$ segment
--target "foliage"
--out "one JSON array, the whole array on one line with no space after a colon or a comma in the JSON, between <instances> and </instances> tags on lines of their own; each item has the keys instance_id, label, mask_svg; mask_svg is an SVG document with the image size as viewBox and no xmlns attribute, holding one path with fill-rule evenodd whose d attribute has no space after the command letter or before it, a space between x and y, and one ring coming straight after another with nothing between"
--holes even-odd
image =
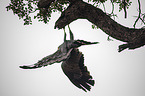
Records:
<instances>
[{"instance_id":1,"label":"foliage","mask_svg":"<svg viewBox=\"0 0 145 96\"><path fill-rule=\"evenodd\" d=\"M7 11L12 10L14 14L15 14L20 18L18 19L23 19L24 21L24 25L27 25L32 24L32 18L31 20L32 15L31 14L35 12L37 12L37 13L34 17L34 19L38 19L38 21L43 21L45 23L49 22L51 15L52 12L56 12L58 11L62 12L66 7L66 5L69 3L65 0L59 0L55 2L53 2L48 10L47 10L44 8L39 8L37 7L38 1L39 0L11 0L9 4L6 8L7 8Z\"/></svg>"},{"instance_id":2,"label":"foliage","mask_svg":"<svg viewBox=\"0 0 145 96\"><path fill-rule=\"evenodd\" d=\"M50 7L48 9L46 8L38 8L37 3L38 5L39 0L11 0L9 4L6 8L7 8L7 11L12 10L14 14L18 16L20 18L18 19L23 19L24 23L24 25L27 25L32 24L32 16L35 19L39 19L37 20L45 23L48 23L51 18L51 14L54 12L59 12L57 11L62 12L64 10L65 10L69 3L69 0L55 0L55 1L51 3ZM115 16L116 18L117 16L118 15L114 14L114 4L118 4L119 8L119 10L120 12L123 8L126 16L126 9L128 9L132 2L129 0L87 0L89 4L91 2L96 7L97 7L101 4L103 4L104 8L105 11L105 7L104 4L106 1L110 1L112 5L112 11L109 15L108 13L109 16L113 16L115 20ZM91 27L96 28L94 25Z\"/></svg>"},{"instance_id":3,"label":"foliage","mask_svg":"<svg viewBox=\"0 0 145 96\"><path fill-rule=\"evenodd\" d=\"M36 0L24 0L26 1L22 0L11 0L10 4L8 4L10 5L6 7L7 9L7 11L12 10L14 14L17 14L19 18L19 19L23 19L24 21L24 25L28 24L32 24L30 13L33 13L37 10L39 9L37 8L33 5L37 5L38 1Z\"/></svg>"}]
</instances>

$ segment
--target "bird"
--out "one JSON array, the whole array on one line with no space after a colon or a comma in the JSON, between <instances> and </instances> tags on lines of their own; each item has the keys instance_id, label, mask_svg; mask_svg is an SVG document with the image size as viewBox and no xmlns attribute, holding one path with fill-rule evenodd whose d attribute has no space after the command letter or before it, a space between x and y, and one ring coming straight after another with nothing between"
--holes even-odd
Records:
<instances>
[{"instance_id":1,"label":"bird","mask_svg":"<svg viewBox=\"0 0 145 96\"><path fill-rule=\"evenodd\" d=\"M85 91L85 92L90 91L92 85L93 87L95 83L90 74L90 73L87 68L84 64L84 55L79 51L78 47L82 46L83 45L87 45L96 44L99 42L92 42L81 40L74 40L74 37L72 32L70 29L70 40L66 40L66 32L64 32L64 42L59 46L57 51L54 53L43 58L36 63L31 65L27 65L19 66L20 68L25 69L34 69L42 67L53 64L54 63L58 63L62 62L61 67L64 73L75 86Z\"/></svg>"}]
</instances>

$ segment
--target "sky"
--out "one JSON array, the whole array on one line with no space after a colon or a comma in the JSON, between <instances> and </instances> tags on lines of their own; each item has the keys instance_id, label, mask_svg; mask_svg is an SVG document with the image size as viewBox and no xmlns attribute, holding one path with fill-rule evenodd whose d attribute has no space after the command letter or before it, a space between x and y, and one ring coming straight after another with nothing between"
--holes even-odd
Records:
<instances>
[{"instance_id":1,"label":"sky","mask_svg":"<svg viewBox=\"0 0 145 96\"><path fill-rule=\"evenodd\" d=\"M134 50L125 50L119 54L118 50L118 46L125 43L111 38L114 41L107 41L107 35L99 29L92 29L91 26L92 24L88 21L83 19L74 21L70 25L71 29L74 34L75 39L80 39L88 41L97 42L101 43L94 45L83 46L79 48L84 55L85 60L84 63L87 66L90 73L95 81L94 87L92 87L91 91L86 93L74 86L64 74L61 68L61 63L56 63L52 65L45 67L37 69L31 70L26 70L18 68L21 65L33 64L42 58L55 52L58 46L63 43L63 30L54 29L55 21L59 18L60 14L58 13L52 14L51 20L48 24L44 24L35 20L34 20L32 25L28 26L24 26L22 20L19 20L17 16L12 13L12 11L7 12L5 7L9 4L9 0L1 0L0 11L0 22L1 27L0 30L0 58L0 96L145 96L145 62L145 46ZM115 13L118 14L118 18L115 19L118 23L131 28L135 20L134 16L138 15L137 11L138 7L137 4L137 0L133 0L132 6L128 10L128 18L124 20L124 11L118 12L118 7L115 8ZM110 3L106 2L106 8L107 12L111 12ZM145 6L142 6L142 13L145 13ZM67 34L67 39L69 39L68 28L66 27ZM139 23L137 24L137 28L144 26ZM141 0L141 4L145 4L145 0Z\"/></svg>"}]
</instances>

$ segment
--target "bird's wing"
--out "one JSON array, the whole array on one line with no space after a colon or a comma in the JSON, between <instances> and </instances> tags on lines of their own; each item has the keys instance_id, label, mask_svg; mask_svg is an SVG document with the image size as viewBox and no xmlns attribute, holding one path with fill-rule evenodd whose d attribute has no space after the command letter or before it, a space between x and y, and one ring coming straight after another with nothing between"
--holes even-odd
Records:
<instances>
[{"instance_id":1,"label":"bird's wing","mask_svg":"<svg viewBox=\"0 0 145 96\"><path fill-rule=\"evenodd\" d=\"M41 60L34 64L30 65L19 66L21 67L19 68L26 69L30 69L41 68L39 67L50 65L54 63L58 63L66 59L67 59L70 54L72 50L71 48L67 53L64 53L60 51L62 50L57 50L54 54L47 56L41 59Z\"/></svg>"},{"instance_id":2,"label":"bird's wing","mask_svg":"<svg viewBox=\"0 0 145 96\"><path fill-rule=\"evenodd\" d=\"M67 41L60 45L59 49L53 54L45 57L41 59L41 60L34 64L30 65L28 65L20 66L20 68L26 69L30 69L41 68L39 67L50 65L54 63L58 63L62 61L63 61L68 58L73 48L76 48L82 46L80 45L84 45L97 44L99 42L90 42L82 40L73 40L75 41L71 40L73 41L69 40L71 41ZM78 54L81 52L75 52L78 57ZM77 62L76 64L78 64Z\"/></svg>"},{"instance_id":3,"label":"bird's wing","mask_svg":"<svg viewBox=\"0 0 145 96\"><path fill-rule=\"evenodd\" d=\"M85 67L84 64L84 58L82 53L80 52L79 51L79 50L75 48L71 51L70 56L67 60L63 61L62 65L62 69L65 74L75 86L85 91L87 90L90 91L92 85L93 86L94 86L94 82L95 83L93 79L92 81L92 77L87 69L86 65Z\"/></svg>"}]
</instances>

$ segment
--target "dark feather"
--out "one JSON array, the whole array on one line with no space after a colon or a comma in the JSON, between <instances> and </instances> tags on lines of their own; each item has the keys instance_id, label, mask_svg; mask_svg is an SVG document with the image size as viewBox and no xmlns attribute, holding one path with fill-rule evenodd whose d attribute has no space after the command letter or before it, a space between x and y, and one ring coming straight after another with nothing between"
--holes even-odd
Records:
<instances>
[{"instance_id":1,"label":"dark feather","mask_svg":"<svg viewBox=\"0 0 145 96\"><path fill-rule=\"evenodd\" d=\"M86 65L85 67L84 64L84 58L82 53L78 51L80 50L77 49L75 48L71 51L70 56L67 60L63 61L62 65L62 69L63 71L73 84L77 87L85 91L87 90L90 91L92 85L93 86L94 86L94 82L95 83L93 79L92 81L92 77L87 69Z\"/></svg>"},{"instance_id":2,"label":"dark feather","mask_svg":"<svg viewBox=\"0 0 145 96\"><path fill-rule=\"evenodd\" d=\"M57 51L53 54L45 57L36 63L31 65L26 65L20 66L20 68L27 69L32 69L39 68L43 66L44 67L45 66L50 65L54 63L58 63L68 58L69 55L72 50L71 48L67 53L63 53L62 55L60 50Z\"/></svg>"}]
</instances>

